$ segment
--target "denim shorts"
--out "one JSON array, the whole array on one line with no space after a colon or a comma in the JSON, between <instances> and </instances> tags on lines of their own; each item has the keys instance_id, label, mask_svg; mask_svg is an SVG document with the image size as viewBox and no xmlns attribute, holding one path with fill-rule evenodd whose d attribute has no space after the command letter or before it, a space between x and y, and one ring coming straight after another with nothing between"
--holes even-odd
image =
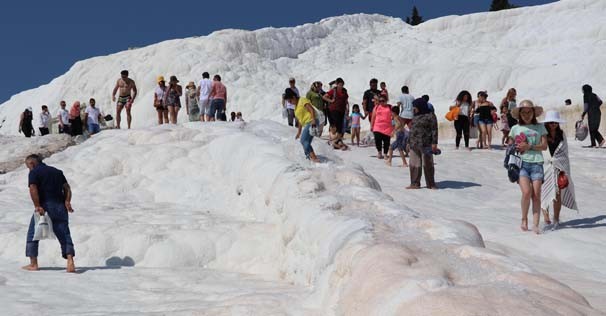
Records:
<instances>
[{"instance_id":1,"label":"denim shorts","mask_svg":"<svg viewBox=\"0 0 606 316\"><path fill-rule=\"evenodd\" d=\"M520 170L519 176L528 178L532 181L543 181L544 179L543 163L538 163L522 162L522 166Z\"/></svg>"},{"instance_id":2,"label":"denim shorts","mask_svg":"<svg viewBox=\"0 0 606 316\"><path fill-rule=\"evenodd\" d=\"M494 123L495 122L491 119L478 119L478 123L481 125L493 125Z\"/></svg>"},{"instance_id":3,"label":"denim shorts","mask_svg":"<svg viewBox=\"0 0 606 316\"><path fill-rule=\"evenodd\" d=\"M479 113L478 115L474 115L473 118L473 125L476 127L480 126L479 125Z\"/></svg>"}]
</instances>

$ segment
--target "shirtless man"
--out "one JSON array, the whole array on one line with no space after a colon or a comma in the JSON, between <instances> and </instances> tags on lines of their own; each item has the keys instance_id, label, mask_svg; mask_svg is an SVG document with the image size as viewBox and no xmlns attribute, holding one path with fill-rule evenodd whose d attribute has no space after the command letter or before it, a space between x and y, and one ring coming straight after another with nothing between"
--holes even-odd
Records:
<instances>
[{"instance_id":1,"label":"shirtless man","mask_svg":"<svg viewBox=\"0 0 606 316\"><path fill-rule=\"evenodd\" d=\"M128 71L124 69L121 73L121 78L117 80L115 87L112 93L112 101L116 103L116 93L119 89L119 94L117 102L116 123L118 129L120 129L121 117L121 110L126 107L128 129L132 128L131 127L131 108L134 101L137 95L137 90L135 82L132 79L128 78ZM131 95L131 90L133 94Z\"/></svg>"}]
</instances>

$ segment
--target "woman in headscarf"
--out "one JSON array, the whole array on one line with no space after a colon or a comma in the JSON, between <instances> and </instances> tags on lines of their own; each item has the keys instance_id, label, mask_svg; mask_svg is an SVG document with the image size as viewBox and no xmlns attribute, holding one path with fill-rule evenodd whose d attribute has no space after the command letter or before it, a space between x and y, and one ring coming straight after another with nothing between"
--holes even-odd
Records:
<instances>
[{"instance_id":1,"label":"woman in headscarf","mask_svg":"<svg viewBox=\"0 0 606 316\"><path fill-rule=\"evenodd\" d=\"M72 106L69 112L70 117L69 121L71 125L71 135L73 136L82 135L83 131L81 116L80 102L79 101L75 101Z\"/></svg>"},{"instance_id":2,"label":"woman in headscarf","mask_svg":"<svg viewBox=\"0 0 606 316\"><path fill-rule=\"evenodd\" d=\"M584 119L585 115L588 115L588 124L590 133L591 147L596 147L596 143L600 147L604 146L605 141L599 131L601 116L600 106L601 106L603 102L596 94L592 92L592 87L586 84L582 88L584 96L583 95L584 103L584 111L582 115L582 119Z\"/></svg>"}]
</instances>

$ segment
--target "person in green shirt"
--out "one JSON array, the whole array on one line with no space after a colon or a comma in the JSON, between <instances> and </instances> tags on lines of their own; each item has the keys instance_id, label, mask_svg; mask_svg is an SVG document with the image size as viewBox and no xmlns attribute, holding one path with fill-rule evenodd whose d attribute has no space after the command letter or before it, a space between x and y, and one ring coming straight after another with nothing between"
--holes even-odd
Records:
<instances>
[{"instance_id":1,"label":"person in green shirt","mask_svg":"<svg viewBox=\"0 0 606 316\"><path fill-rule=\"evenodd\" d=\"M519 121L517 125L511 127L508 144L515 144L516 149L520 154L522 165L520 169L519 179L518 183L522 193L521 203L522 217L521 229L528 232L528 214L531 200L532 198L533 222L533 230L536 234L540 233L539 228L541 201L541 189L544 175L543 166L544 161L542 152L548 148L547 141L547 132L543 124L538 124L537 117L541 115L543 111L543 107L535 106L531 100L523 100L520 105L512 110L512 117Z\"/></svg>"}]
</instances>

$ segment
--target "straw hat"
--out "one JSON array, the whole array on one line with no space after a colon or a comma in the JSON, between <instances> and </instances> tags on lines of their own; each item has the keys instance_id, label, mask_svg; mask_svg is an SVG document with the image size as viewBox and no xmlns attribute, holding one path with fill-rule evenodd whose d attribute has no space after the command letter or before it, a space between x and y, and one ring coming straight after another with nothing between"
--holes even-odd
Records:
<instances>
[{"instance_id":1,"label":"straw hat","mask_svg":"<svg viewBox=\"0 0 606 316\"><path fill-rule=\"evenodd\" d=\"M191 81L187 84L186 88L194 87L195 89L195 83L192 81Z\"/></svg>"},{"instance_id":2,"label":"straw hat","mask_svg":"<svg viewBox=\"0 0 606 316\"><path fill-rule=\"evenodd\" d=\"M547 111L546 114L545 119L541 120L540 123L556 122L557 123L561 124L566 122L565 120L561 119L560 115L561 114L557 111L550 110L552 111Z\"/></svg>"},{"instance_id":3,"label":"straw hat","mask_svg":"<svg viewBox=\"0 0 606 316\"><path fill-rule=\"evenodd\" d=\"M517 120L521 119L519 117L519 113L521 109L526 108L530 108L534 109L534 111L535 117L539 117L543 112L543 108L539 106L535 106L532 101L528 100L524 100L515 108L511 111L511 116Z\"/></svg>"},{"instance_id":4,"label":"straw hat","mask_svg":"<svg viewBox=\"0 0 606 316\"><path fill-rule=\"evenodd\" d=\"M165 80L163 76L158 76L157 79L157 83L164 82Z\"/></svg>"}]
</instances>

